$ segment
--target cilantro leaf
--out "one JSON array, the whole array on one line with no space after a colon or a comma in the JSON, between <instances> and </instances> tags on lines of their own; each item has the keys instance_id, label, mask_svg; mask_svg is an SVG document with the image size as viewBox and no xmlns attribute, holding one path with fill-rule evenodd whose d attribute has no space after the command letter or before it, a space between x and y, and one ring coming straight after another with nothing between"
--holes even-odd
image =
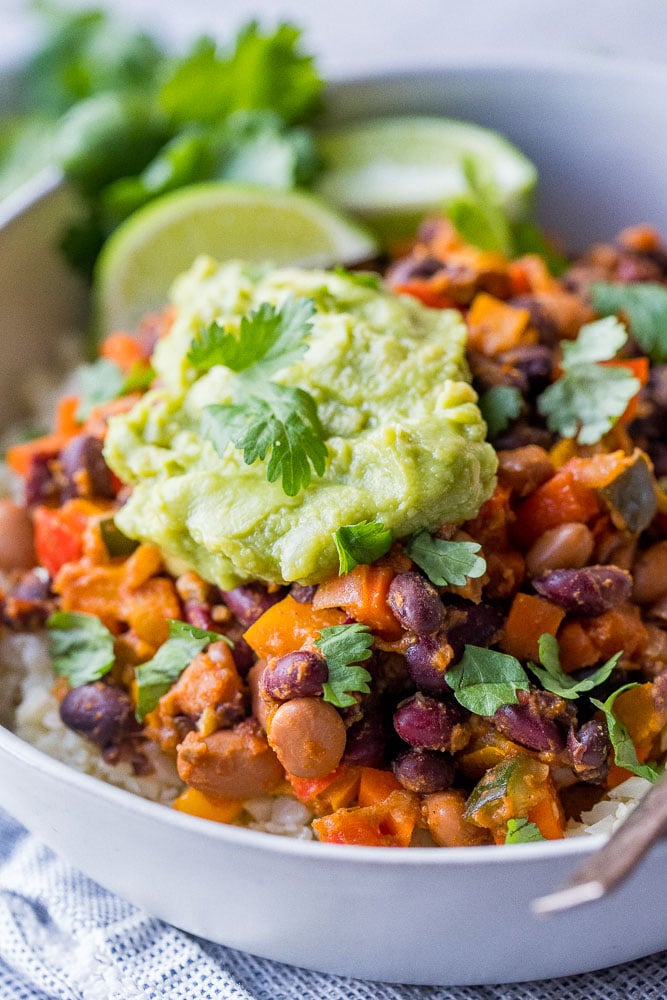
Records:
<instances>
[{"instance_id":1,"label":"cilantro leaf","mask_svg":"<svg viewBox=\"0 0 667 1000\"><path fill-rule=\"evenodd\" d=\"M505 840L505 844L512 844L536 842L544 841L546 839L541 833L537 825L525 818L510 818L507 823L507 832Z\"/></svg>"},{"instance_id":2,"label":"cilantro leaf","mask_svg":"<svg viewBox=\"0 0 667 1000\"><path fill-rule=\"evenodd\" d=\"M447 541L431 536L425 529L413 536L404 546L406 552L413 561L425 572L432 583L437 586L455 585L464 587L468 578L480 578L486 571L486 563L483 557L477 555L481 548L479 543Z\"/></svg>"},{"instance_id":3,"label":"cilantro leaf","mask_svg":"<svg viewBox=\"0 0 667 1000\"><path fill-rule=\"evenodd\" d=\"M136 362L128 373L124 374L116 363L106 358L100 358L94 362L78 367L77 375L81 388L80 400L75 417L81 422L85 421L95 408L116 398L138 391L144 391L150 386L155 376L154 370L148 363Z\"/></svg>"},{"instance_id":4,"label":"cilantro leaf","mask_svg":"<svg viewBox=\"0 0 667 1000\"><path fill-rule=\"evenodd\" d=\"M368 626L357 623L326 627L322 629L315 643L327 662L329 673L328 680L323 686L323 699L339 708L355 704L355 699L349 692L369 693L370 689L368 683L371 679L371 674L358 664L372 657L371 649L374 640Z\"/></svg>"},{"instance_id":5,"label":"cilantro leaf","mask_svg":"<svg viewBox=\"0 0 667 1000\"><path fill-rule=\"evenodd\" d=\"M203 630L182 621L169 620L169 638L157 651L154 657L136 668L137 696L136 716L138 721L143 721L145 715L156 707L161 697L165 694L196 655L204 649L209 643L222 640L231 644L228 638L220 633Z\"/></svg>"},{"instance_id":6,"label":"cilantro leaf","mask_svg":"<svg viewBox=\"0 0 667 1000\"><path fill-rule=\"evenodd\" d=\"M97 617L86 613L57 611L47 620L49 652L53 662L53 669L55 673L66 678L72 687L77 687L97 680L109 672L114 662L114 637Z\"/></svg>"},{"instance_id":7,"label":"cilantro leaf","mask_svg":"<svg viewBox=\"0 0 667 1000\"><path fill-rule=\"evenodd\" d=\"M471 645L466 645L462 656L458 663L447 668L446 679L460 705L480 716L491 716L503 705L518 703L517 690L528 691L530 686L527 675L518 660L512 656L497 651Z\"/></svg>"},{"instance_id":8,"label":"cilantro leaf","mask_svg":"<svg viewBox=\"0 0 667 1000\"><path fill-rule=\"evenodd\" d=\"M625 724L614 714L613 707L615 700L623 692L638 685L635 683L630 683L618 689L609 696L604 703L591 697L591 703L603 712L605 716L610 739L614 750L615 764L653 782L663 773L649 764L641 764L638 760L634 744Z\"/></svg>"},{"instance_id":9,"label":"cilantro leaf","mask_svg":"<svg viewBox=\"0 0 667 1000\"><path fill-rule=\"evenodd\" d=\"M365 270L353 271L341 266L337 266L333 268L333 273L361 287L365 287L374 290L381 290L382 286L382 278L377 272Z\"/></svg>"},{"instance_id":10,"label":"cilantro leaf","mask_svg":"<svg viewBox=\"0 0 667 1000\"><path fill-rule=\"evenodd\" d=\"M559 276L567 269L569 262L557 249L534 222L524 220L512 224L513 252L515 256L522 256L532 254L537 254L544 260L550 273L554 276Z\"/></svg>"},{"instance_id":11,"label":"cilantro leaf","mask_svg":"<svg viewBox=\"0 0 667 1000\"><path fill-rule=\"evenodd\" d=\"M237 373L245 373L255 382L268 378L280 369L287 367L300 359L307 350L306 340L311 331L315 307L312 299L289 296L279 309L265 301L253 312L241 319L238 335L228 332L216 322L205 328L193 343L188 354L188 359L197 371L204 372L216 365L223 365Z\"/></svg>"},{"instance_id":12,"label":"cilantro leaf","mask_svg":"<svg viewBox=\"0 0 667 1000\"><path fill-rule=\"evenodd\" d=\"M498 434L505 430L511 421L520 415L523 400L520 390L514 386L504 386L498 385L492 387L479 398L479 408L487 425L488 440L493 440Z\"/></svg>"},{"instance_id":13,"label":"cilantro leaf","mask_svg":"<svg viewBox=\"0 0 667 1000\"><path fill-rule=\"evenodd\" d=\"M221 456L230 442L243 452L243 458L246 465L265 458L270 451L267 473L268 482L275 482L280 478L284 492L289 496L295 496L300 489L308 486L312 477L311 467L318 476L324 473L328 453L323 439L324 432L318 417L316 405L311 396L302 389L267 383L264 389L264 398L251 394L240 404L215 404L205 407L202 420L202 432L212 443Z\"/></svg>"},{"instance_id":14,"label":"cilantro leaf","mask_svg":"<svg viewBox=\"0 0 667 1000\"><path fill-rule=\"evenodd\" d=\"M496 251L511 256L513 244L511 229L506 214L500 206L497 193L493 186L483 180L472 158L467 158L464 162L464 171L468 184L468 190L463 194L451 200L446 207L446 214L463 240L483 250Z\"/></svg>"},{"instance_id":15,"label":"cilantro leaf","mask_svg":"<svg viewBox=\"0 0 667 1000\"><path fill-rule=\"evenodd\" d=\"M576 341L564 343L562 364L563 374L542 393L537 402L538 410L546 417L549 428L567 438L576 438L582 444L595 444L612 428L640 387L639 381L627 368L601 365L596 362L611 360L627 338L626 330L615 318L609 317L583 326Z\"/></svg>"},{"instance_id":16,"label":"cilantro leaf","mask_svg":"<svg viewBox=\"0 0 667 1000\"><path fill-rule=\"evenodd\" d=\"M633 337L654 363L667 363L667 288L661 284L649 282L626 284L614 284L595 281L590 287L593 306L598 313L607 314L623 313L628 320Z\"/></svg>"},{"instance_id":17,"label":"cilantro leaf","mask_svg":"<svg viewBox=\"0 0 667 1000\"><path fill-rule=\"evenodd\" d=\"M388 551L392 543L392 533L390 529L385 529L381 522L371 522L365 520L358 523L341 527L333 535L339 558L339 574L342 575L350 572L356 565L372 563Z\"/></svg>"},{"instance_id":18,"label":"cilantro leaf","mask_svg":"<svg viewBox=\"0 0 667 1000\"><path fill-rule=\"evenodd\" d=\"M531 662L527 663L528 668L540 681L544 689L566 699L574 699L604 682L610 675L622 655L622 651L618 652L586 678L577 680L563 671L559 660L559 645L557 639L549 633L545 633L540 636L538 644L541 667Z\"/></svg>"}]
</instances>

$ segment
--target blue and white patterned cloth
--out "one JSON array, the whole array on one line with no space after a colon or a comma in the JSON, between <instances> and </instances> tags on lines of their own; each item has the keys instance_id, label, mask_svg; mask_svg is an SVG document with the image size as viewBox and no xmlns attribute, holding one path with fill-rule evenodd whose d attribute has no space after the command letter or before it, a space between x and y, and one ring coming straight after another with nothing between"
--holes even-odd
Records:
<instances>
[{"instance_id":1,"label":"blue and white patterned cloth","mask_svg":"<svg viewBox=\"0 0 667 1000\"><path fill-rule=\"evenodd\" d=\"M379 984L328 976L253 957L188 935L147 915L103 889L64 862L5 813L0 810L0 1000L268 1000L553 1000L663 1000L667 994L667 953L600 972L553 981L505 986L455 987L426 987Z\"/></svg>"}]
</instances>

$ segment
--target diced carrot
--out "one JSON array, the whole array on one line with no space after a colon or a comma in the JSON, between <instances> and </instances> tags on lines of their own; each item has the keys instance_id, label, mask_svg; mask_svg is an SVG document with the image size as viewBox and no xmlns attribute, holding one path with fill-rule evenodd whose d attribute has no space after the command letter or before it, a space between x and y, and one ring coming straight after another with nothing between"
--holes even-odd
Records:
<instances>
[{"instance_id":1,"label":"diced carrot","mask_svg":"<svg viewBox=\"0 0 667 1000\"><path fill-rule=\"evenodd\" d=\"M581 483L569 464L558 470L553 477L536 488L517 508L517 519L511 529L512 536L522 547L528 548L548 529L569 522L588 523L600 510L598 500L592 489Z\"/></svg>"},{"instance_id":2,"label":"diced carrot","mask_svg":"<svg viewBox=\"0 0 667 1000\"><path fill-rule=\"evenodd\" d=\"M385 800L372 806L345 808L313 821L313 828L321 842L374 846L408 847L419 818L419 805L417 796L407 791L395 791Z\"/></svg>"},{"instance_id":3,"label":"diced carrot","mask_svg":"<svg viewBox=\"0 0 667 1000\"><path fill-rule=\"evenodd\" d=\"M257 655L263 658L274 656L282 656L291 651L302 649L308 643L312 644L323 628L341 624L346 620L343 612L333 609L317 609L310 603L301 603L288 596L268 609L244 634L245 639Z\"/></svg>"},{"instance_id":4,"label":"diced carrot","mask_svg":"<svg viewBox=\"0 0 667 1000\"><path fill-rule=\"evenodd\" d=\"M485 292L479 292L474 298L467 317L469 347L489 357L518 346L523 340L530 318L528 310L512 306Z\"/></svg>"},{"instance_id":5,"label":"diced carrot","mask_svg":"<svg viewBox=\"0 0 667 1000\"><path fill-rule=\"evenodd\" d=\"M238 799L213 798L193 788L188 788L173 802L173 808L179 811L202 818L224 823L233 823L239 816L243 809L243 802Z\"/></svg>"},{"instance_id":6,"label":"diced carrot","mask_svg":"<svg viewBox=\"0 0 667 1000\"><path fill-rule=\"evenodd\" d=\"M111 334L102 341L100 349L100 356L113 362L120 368L123 373L128 373L136 363L146 361L146 354L139 340L135 337L127 333L119 331Z\"/></svg>"},{"instance_id":7,"label":"diced carrot","mask_svg":"<svg viewBox=\"0 0 667 1000\"><path fill-rule=\"evenodd\" d=\"M543 837L548 840L563 839L565 827L565 815L557 793L552 783L548 780L545 784L545 794L533 805L529 809L527 813L527 819L537 825Z\"/></svg>"},{"instance_id":8,"label":"diced carrot","mask_svg":"<svg viewBox=\"0 0 667 1000\"><path fill-rule=\"evenodd\" d=\"M514 598L506 621L500 645L504 652L521 660L537 660L539 655L538 645L540 636L545 633L555 636L565 615L564 609L540 596L521 593L517 593Z\"/></svg>"},{"instance_id":9,"label":"diced carrot","mask_svg":"<svg viewBox=\"0 0 667 1000\"><path fill-rule=\"evenodd\" d=\"M373 805L386 799L392 792L401 790L401 784L391 771L365 766L361 770L361 774L358 797L358 804L363 807Z\"/></svg>"},{"instance_id":10,"label":"diced carrot","mask_svg":"<svg viewBox=\"0 0 667 1000\"><path fill-rule=\"evenodd\" d=\"M350 573L326 581L318 587L313 600L314 609L341 608L357 621L378 632L387 639L397 638L401 633L401 627L387 603L389 587L395 574L391 566L382 564L357 565Z\"/></svg>"}]
</instances>

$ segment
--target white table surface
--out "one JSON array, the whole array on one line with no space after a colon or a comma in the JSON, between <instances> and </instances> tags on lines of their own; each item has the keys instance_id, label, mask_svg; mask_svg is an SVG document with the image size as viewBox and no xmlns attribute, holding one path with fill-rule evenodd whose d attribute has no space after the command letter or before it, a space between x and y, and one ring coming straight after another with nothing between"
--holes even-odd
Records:
<instances>
[{"instance_id":1,"label":"white table surface","mask_svg":"<svg viewBox=\"0 0 667 1000\"><path fill-rule=\"evenodd\" d=\"M98 0L97 6L112 9L129 22L151 28L180 49L185 40L205 31L224 39L252 16L269 26L287 18L304 27L306 46L315 54L324 73L329 77L390 68L407 68L438 64L457 54L479 51L535 48L545 50L587 51L655 60L666 59L667 3L663 0L253 0ZM0 64L14 61L34 44L35 22L28 0L0 0ZM80 0L60 0L61 6L92 6Z\"/></svg>"}]
</instances>

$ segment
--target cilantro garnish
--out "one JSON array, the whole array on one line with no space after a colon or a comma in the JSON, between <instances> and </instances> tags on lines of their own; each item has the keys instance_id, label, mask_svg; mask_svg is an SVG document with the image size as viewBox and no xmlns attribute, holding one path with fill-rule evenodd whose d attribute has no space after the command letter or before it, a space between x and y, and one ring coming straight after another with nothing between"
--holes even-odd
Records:
<instances>
[{"instance_id":1,"label":"cilantro garnish","mask_svg":"<svg viewBox=\"0 0 667 1000\"><path fill-rule=\"evenodd\" d=\"M97 680L109 672L114 662L114 637L97 617L86 613L57 611L47 620L49 651L55 673L66 678L72 687L77 687Z\"/></svg>"},{"instance_id":2,"label":"cilantro garnish","mask_svg":"<svg viewBox=\"0 0 667 1000\"><path fill-rule=\"evenodd\" d=\"M621 657L622 651L617 652L605 663L584 679L577 680L563 671L559 660L559 645L557 639L549 633L545 633L540 636L538 644L541 667L530 662L526 665L540 681L543 688L565 699L574 699L604 682L609 676Z\"/></svg>"},{"instance_id":3,"label":"cilantro garnish","mask_svg":"<svg viewBox=\"0 0 667 1000\"><path fill-rule=\"evenodd\" d=\"M626 329L615 317L608 317L582 326L576 341L562 343L562 376L548 387L538 399L538 409L546 417L549 428L567 438L576 438L580 444L595 444L612 428L640 387L640 383L627 368L607 366L597 363L613 359L627 339Z\"/></svg>"},{"instance_id":4,"label":"cilantro garnish","mask_svg":"<svg viewBox=\"0 0 667 1000\"><path fill-rule=\"evenodd\" d=\"M491 717L501 706L518 703L517 690L529 691L530 686L528 677L518 660L514 657L497 651L466 644L463 655L457 664L448 668L446 674L447 682L452 689L457 700L463 707L478 715Z\"/></svg>"},{"instance_id":5,"label":"cilantro garnish","mask_svg":"<svg viewBox=\"0 0 667 1000\"><path fill-rule=\"evenodd\" d=\"M333 535L339 558L339 574L342 575L350 572L356 565L372 563L388 551L392 543L392 533L390 529L385 529L381 522L370 522L365 520L356 524L342 526Z\"/></svg>"},{"instance_id":6,"label":"cilantro garnish","mask_svg":"<svg viewBox=\"0 0 667 1000\"><path fill-rule=\"evenodd\" d=\"M333 273L361 287L365 287L374 290L380 290L382 287L382 279L380 275L372 271L353 271L341 266L337 266L333 268Z\"/></svg>"},{"instance_id":7,"label":"cilantro garnish","mask_svg":"<svg viewBox=\"0 0 667 1000\"><path fill-rule=\"evenodd\" d=\"M329 673L328 680L323 686L323 699L339 708L355 704L355 699L350 692L369 693L370 689L368 683L371 679L371 674L358 664L372 657L371 650L374 640L368 626L357 623L326 627L322 629L315 643L327 662Z\"/></svg>"},{"instance_id":8,"label":"cilantro garnish","mask_svg":"<svg viewBox=\"0 0 667 1000\"><path fill-rule=\"evenodd\" d=\"M80 366L77 372L81 388L81 393L76 415L77 420L81 422L85 421L93 409L111 400L131 393L148 389L156 374L148 363L136 362L126 375L115 362L105 358L100 358L91 364Z\"/></svg>"},{"instance_id":9,"label":"cilantro garnish","mask_svg":"<svg viewBox=\"0 0 667 1000\"><path fill-rule=\"evenodd\" d=\"M235 373L233 393L238 402L206 406L202 421L202 431L222 456L230 443L243 452L243 459L246 464L265 459L268 453L267 479L270 483L281 479L284 492L291 497L310 484L312 471L321 476L326 468L327 451L315 401L305 390L270 382L270 376L301 358L307 349L306 340L311 330L315 308L311 299L299 299L289 296L279 309L268 303L262 303L257 310L242 319L237 337L216 323L208 326L192 344L188 357L197 371L204 372L216 365L224 365Z\"/></svg>"},{"instance_id":10,"label":"cilantro garnish","mask_svg":"<svg viewBox=\"0 0 667 1000\"><path fill-rule=\"evenodd\" d=\"M513 248L513 241L511 229L507 216L499 204L499 198L494 186L482 180L471 156L464 161L463 167L468 185L468 190L448 203L446 211L448 217L463 240L483 250L496 251L510 256Z\"/></svg>"},{"instance_id":11,"label":"cilantro garnish","mask_svg":"<svg viewBox=\"0 0 667 1000\"><path fill-rule=\"evenodd\" d=\"M507 823L507 831L505 840L505 844L512 844L536 842L544 841L546 839L542 834L536 824L525 818L510 818Z\"/></svg>"},{"instance_id":12,"label":"cilantro garnish","mask_svg":"<svg viewBox=\"0 0 667 1000\"><path fill-rule=\"evenodd\" d=\"M455 585L465 586L467 578L480 578L486 571L486 563L483 557L477 555L481 547L478 543L447 541L431 536L427 531L423 530L412 537L404 546L406 552L413 561L425 572L432 583L437 586Z\"/></svg>"},{"instance_id":13,"label":"cilantro garnish","mask_svg":"<svg viewBox=\"0 0 667 1000\"><path fill-rule=\"evenodd\" d=\"M154 657L136 668L137 695L136 718L142 722L146 714L155 708L163 694L165 694L196 655L204 649L209 643L222 640L231 645L230 639L220 633L203 630L182 621L169 620L169 638L157 651Z\"/></svg>"},{"instance_id":14,"label":"cilantro garnish","mask_svg":"<svg viewBox=\"0 0 667 1000\"><path fill-rule=\"evenodd\" d=\"M498 385L491 388L480 397L478 406L487 425L487 432L489 440L493 440L497 435L507 428L512 419L516 419L520 414L523 400L520 390L514 386L504 386Z\"/></svg>"},{"instance_id":15,"label":"cilantro garnish","mask_svg":"<svg viewBox=\"0 0 667 1000\"><path fill-rule=\"evenodd\" d=\"M618 689L609 696L604 703L594 698L590 699L593 704L604 713L610 738L614 751L615 763L631 772L652 782L656 780L662 772L658 770L650 764L641 764L638 760L635 747L631 737L624 723L614 714L613 707L615 700L623 692L638 685L634 683L630 683Z\"/></svg>"},{"instance_id":16,"label":"cilantro garnish","mask_svg":"<svg viewBox=\"0 0 667 1000\"><path fill-rule=\"evenodd\" d=\"M633 337L654 363L663 363L667 361L667 288L661 284L649 282L626 284L613 284L595 281L590 288L593 306L596 311L604 315L623 313L628 320Z\"/></svg>"}]
</instances>

